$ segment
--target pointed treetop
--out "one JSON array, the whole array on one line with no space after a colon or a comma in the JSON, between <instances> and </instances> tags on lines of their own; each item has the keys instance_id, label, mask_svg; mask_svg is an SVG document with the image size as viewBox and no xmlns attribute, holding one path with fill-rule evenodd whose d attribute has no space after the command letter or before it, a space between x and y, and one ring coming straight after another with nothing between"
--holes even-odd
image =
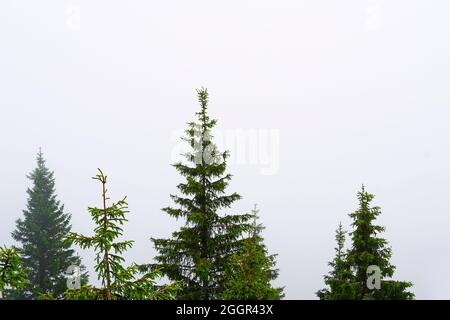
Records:
<instances>
[{"instance_id":1,"label":"pointed treetop","mask_svg":"<svg viewBox=\"0 0 450 320\"><path fill-rule=\"evenodd\" d=\"M340 257L342 256L345 243L345 236L347 232L343 229L342 224L343 223L339 222L339 225L337 230L336 231L335 237L338 247L336 248L335 249L339 256Z\"/></svg>"},{"instance_id":2,"label":"pointed treetop","mask_svg":"<svg viewBox=\"0 0 450 320\"><path fill-rule=\"evenodd\" d=\"M207 88L201 87L201 88L196 90L198 98L199 103L200 102L202 109L202 110L207 108L208 100L209 96Z\"/></svg>"},{"instance_id":3,"label":"pointed treetop","mask_svg":"<svg viewBox=\"0 0 450 320\"><path fill-rule=\"evenodd\" d=\"M45 165L45 160L43 154L42 149L43 148L39 147L39 151L38 152L36 160L37 159L38 166L41 167Z\"/></svg>"},{"instance_id":4,"label":"pointed treetop","mask_svg":"<svg viewBox=\"0 0 450 320\"><path fill-rule=\"evenodd\" d=\"M198 116L204 127L210 120L210 119L207 113L208 104L209 98L209 94L207 89L203 87L200 87L202 88L196 90L198 99L199 102L201 107L200 111L196 113ZM210 129L213 126L209 126ZM215 123L215 121L212 122Z\"/></svg>"},{"instance_id":5,"label":"pointed treetop","mask_svg":"<svg viewBox=\"0 0 450 320\"><path fill-rule=\"evenodd\" d=\"M374 195L366 191L365 185L363 183L361 190L357 194L360 204L362 208L367 208L367 207L369 204L375 197ZM377 213L376 215L378 215Z\"/></svg>"},{"instance_id":6,"label":"pointed treetop","mask_svg":"<svg viewBox=\"0 0 450 320\"><path fill-rule=\"evenodd\" d=\"M258 210L258 205L256 204L254 204L254 210L253 208L252 212L256 219L258 217L259 209Z\"/></svg>"},{"instance_id":7,"label":"pointed treetop","mask_svg":"<svg viewBox=\"0 0 450 320\"><path fill-rule=\"evenodd\" d=\"M259 223L258 222L259 216L258 214L260 210L259 211L258 207L256 203L253 210L250 211L253 213L251 213L253 220L253 225L252 232L251 236L254 237L259 236L264 229L265 229L263 225Z\"/></svg>"}]
</instances>

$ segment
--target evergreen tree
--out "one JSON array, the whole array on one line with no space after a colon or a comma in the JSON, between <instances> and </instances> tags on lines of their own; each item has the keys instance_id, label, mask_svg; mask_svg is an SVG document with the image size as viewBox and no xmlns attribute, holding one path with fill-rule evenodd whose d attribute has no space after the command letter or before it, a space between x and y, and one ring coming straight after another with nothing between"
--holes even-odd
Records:
<instances>
[{"instance_id":1,"label":"evergreen tree","mask_svg":"<svg viewBox=\"0 0 450 320\"><path fill-rule=\"evenodd\" d=\"M395 268L390 262L392 252L386 240L377 236L386 229L373 223L381 213L380 207L371 207L371 202L375 196L365 191L364 185L358 194L359 206L358 210L349 215L353 220L352 224L353 230L350 234L352 242L351 248L343 254L345 234L340 224L336 234L337 245L335 258L330 264L332 270L329 275L325 277L325 284L329 287L316 293L320 299L331 300L345 299L368 300L409 300L414 298L414 294L406 290L412 286L411 282L389 280L394 274ZM369 287L369 267L375 267L379 269L380 287L373 286Z\"/></svg>"},{"instance_id":2,"label":"evergreen tree","mask_svg":"<svg viewBox=\"0 0 450 320\"><path fill-rule=\"evenodd\" d=\"M352 225L354 229L350 234L352 239L352 246L347 255L347 261L354 272L354 280L358 285L358 289L357 299L413 299L415 295L405 290L413 285L409 282L391 281L384 281L383 278L390 278L394 275L395 268L390 262L392 252L387 241L383 238L378 237L378 234L384 232L385 228L374 224L374 220L381 214L381 208L376 206L371 208L371 202L375 196L367 192L363 186L361 191L358 193L359 209L349 215L353 220ZM367 273L369 266L378 266L381 272L381 289L369 289L367 282L368 277Z\"/></svg>"},{"instance_id":3,"label":"evergreen tree","mask_svg":"<svg viewBox=\"0 0 450 320\"><path fill-rule=\"evenodd\" d=\"M345 237L346 233L343 228L340 222L335 237L337 245L335 249L336 254L334 259L328 264L332 269L329 274L324 277L326 288L319 291L315 294L322 300L344 300L355 299L357 294L358 286L353 280L353 275L349 265L347 262L345 248Z\"/></svg>"},{"instance_id":4,"label":"evergreen tree","mask_svg":"<svg viewBox=\"0 0 450 320\"><path fill-rule=\"evenodd\" d=\"M220 210L227 209L236 201L242 198L236 193L226 195L225 190L231 179L231 175L226 173L228 153L219 151L212 141L211 131L217 122L209 117L207 112L208 102L208 94L207 89L196 90L201 108L197 115L197 121L189 123L184 140L190 145L191 149L185 156L188 163L177 163L173 166L187 180L177 186L182 196L173 195L171 196L177 208L169 207L162 209L172 217L185 219L185 224L168 239L152 239L159 254L156 258L157 263L169 278L183 283L182 299L198 299L207 300L217 298L223 291L224 274L229 256L238 249L240 240L245 232L249 231L251 215L247 214L239 215L221 214Z\"/></svg>"},{"instance_id":5,"label":"evergreen tree","mask_svg":"<svg viewBox=\"0 0 450 320\"><path fill-rule=\"evenodd\" d=\"M122 225L127 222L128 206L125 198L108 206L107 185L107 177L99 168L99 174L92 178L101 183L102 193L102 208L93 207L88 209L96 226L94 235L90 237L75 233L70 233L67 237L67 241L79 245L82 249L93 248L96 252L96 264L95 269L102 284L102 288L96 288L89 286L84 286L79 289L73 289L66 292L65 298L69 300L108 300L125 299L130 300L173 299L178 289L178 283L170 285L158 290L155 285L155 280L160 274L159 270L144 273L138 265L133 264L128 267L122 266L125 261L122 255L126 250L132 247L133 241L128 240L122 241L116 241L123 233Z\"/></svg>"},{"instance_id":6,"label":"evergreen tree","mask_svg":"<svg viewBox=\"0 0 450 320\"><path fill-rule=\"evenodd\" d=\"M37 168L27 176L33 183L33 187L27 190L28 196L27 208L23 211L24 217L16 221L16 229L12 234L13 239L21 243L21 249L24 266L27 271L29 282L19 297L24 299L35 298L40 294L53 293L56 297L60 297L66 289L66 281L65 272L70 265L80 264L80 258L76 256L70 245L64 242L64 238L71 230L70 220L72 215L64 212L64 206L60 204L55 193L55 183L54 174L47 167L41 151L38 152L37 159Z\"/></svg>"},{"instance_id":7,"label":"evergreen tree","mask_svg":"<svg viewBox=\"0 0 450 320\"><path fill-rule=\"evenodd\" d=\"M413 299L415 295L405 290L413 285L409 282L391 281L393 280L386 281L382 278L390 278L394 275L395 267L389 262L393 252L385 239L376 236L385 231L384 227L373 224L374 220L382 213L380 207L371 207L370 205L375 195L366 192L363 185L361 192L358 192L359 209L349 215L353 220L352 224L354 231L350 234L352 238L352 246L347 255L347 260L349 264L354 272L354 280L358 285L358 289L357 299ZM369 266L376 266L380 269L381 275L381 289L369 289L367 282L367 273Z\"/></svg>"},{"instance_id":8,"label":"evergreen tree","mask_svg":"<svg viewBox=\"0 0 450 320\"><path fill-rule=\"evenodd\" d=\"M252 210L253 218L253 224L250 236L242 241L238 251L231 255L226 269L224 285L224 291L220 297L225 300L279 300L283 295L283 288L274 288L270 282L278 277L278 269L274 269L276 262L276 255L269 255L262 236L263 225L258 223L258 211L256 204L254 210Z\"/></svg>"},{"instance_id":9,"label":"evergreen tree","mask_svg":"<svg viewBox=\"0 0 450 320\"><path fill-rule=\"evenodd\" d=\"M23 265L23 261L20 255L20 250L14 247L9 248L9 247L4 246L0 248L0 299L7 299L10 293L15 293L22 288L28 284L27 279L26 281L27 275Z\"/></svg>"}]
</instances>

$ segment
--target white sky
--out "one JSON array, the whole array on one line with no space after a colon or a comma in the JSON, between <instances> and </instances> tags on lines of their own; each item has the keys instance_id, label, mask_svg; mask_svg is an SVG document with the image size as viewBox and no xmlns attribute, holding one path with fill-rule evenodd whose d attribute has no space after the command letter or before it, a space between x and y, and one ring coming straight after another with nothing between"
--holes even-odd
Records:
<instances>
[{"instance_id":1,"label":"white sky","mask_svg":"<svg viewBox=\"0 0 450 320\"><path fill-rule=\"evenodd\" d=\"M12 244L10 233L26 202L27 175L35 166L35 153L42 147L50 168L55 170L59 198L73 215L73 231L89 233L91 225L86 207L99 204L99 187L91 178L100 166L110 177L112 198L128 195L131 212L125 236L137 242L128 255L129 261L148 262L155 255L149 237L167 237L177 224L159 209L171 204L169 196L182 179L170 165L175 142L171 137L191 120L198 108L194 89L207 85L211 94L210 116L219 119L219 130L274 130L279 133L278 173L263 176L260 165L235 163L228 168L235 175L230 191L238 191L244 198L230 212L241 213L259 205L267 243L271 251L279 254L280 276L276 284L285 286L288 299L315 299L314 292L323 287L322 276L328 271L327 262L334 256L334 231L340 220L348 227L348 214L357 208L356 192L362 183L377 196L375 204L382 206L383 214L379 222L387 227L385 236L393 247L393 263L397 266L396 279L414 281L417 299L450 299L450 279L446 276L450 262L450 170L449 129L450 107L450 26L448 1L385 0L243 1L128 1L84 0L23 1L1 0L0 5L0 192L2 196L0 218L0 243ZM92 267L93 254L83 251L84 263Z\"/></svg>"}]
</instances>

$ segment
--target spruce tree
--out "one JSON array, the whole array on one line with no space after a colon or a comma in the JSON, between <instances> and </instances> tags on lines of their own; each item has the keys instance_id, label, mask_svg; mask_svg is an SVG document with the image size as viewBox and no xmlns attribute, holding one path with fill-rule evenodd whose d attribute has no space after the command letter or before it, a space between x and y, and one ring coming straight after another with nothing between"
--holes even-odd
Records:
<instances>
[{"instance_id":1,"label":"spruce tree","mask_svg":"<svg viewBox=\"0 0 450 320\"><path fill-rule=\"evenodd\" d=\"M337 246L336 251L336 257L329 264L333 269L325 278L326 288L316 293L320 299L327 300L409 300L414 298L414 294L406 290L413 285L409 282L387 280L394 275L395 267L389 262L393 252L384 238L379 237L380 233L384 232L385 228L374 224L375 219L382 213L380 207L370 205L375 196L366 192L364 186L357 195L359 202L359 209L349 215L353 220L352 224L353 230L350 234L352 243L350 249L344 252L345 233L340 225L336 233ZM380 287L368 286L370 267L378 268L380 272Z\"/></svg>"},{"instance_id":2,"label":"spruce tree","mask_svg":"<svg viewBox=\"0 0 450 320\"><path fill-rule=\"evenodd\" d=\"M315 294L322 300L347 300L356 298L358 288L357 283L354 282L352 272L346 258L345 243L345 237L346 233L343 228L341 222L336 232L335 238L337 245L335 249L336 254L334 259L327 264L332 268L329 274L324 277L326 288L319 291Z\"/></svg>"},{"instance_id":3,"label":"spruce tree","mask_svg":"<svg viewBox=\"0 0 450 320\"><path fill-rule=\"evenodd\" d=\"M270 282L278 277L278 269L275 269L276 259L276 255L270 255L266 247L261 233L264 229L264 226L258 222L258 213L259 211L256 206L252 211L253 219L252 229L248 238L245 238L241 243L238 251L231 255L226 269L224 285L224 291L220 297L225 300L278 300L283 297L283 288L274 288Z\"/></svg>"},{"instance_id":4,"label":"spruce tree","mask_svg":"<svg viewBox=\"0 0 450 320\"><path fill-rule=\"evenodd\" d=\"M181 218L185 220L185 224L168 239L152 239L159 254L156 258L157 263L171 280L183 281L183 288L180 298L208 300L218 298L224 289L224 275L228 259L239 247L239 242L245 232L249 231L251 215L247 214L236 215L224 214L221 210L228 209L233 203L241 198L238 193L226 194L226 189L232 177L226 170L228 153L219 151L212 141L211 131L218 121L208 117L208 91L202 87L197 93L200 109L197 114L197 121L189 123L184 139L190 146L191 150L185 155L187 163L180 162L173 165L177 171L185 178L184 182L177 185L181 195L170 195L177 207L167 207L162 210L174 218Z\"/></svg>"},{"instance_id":5,"label":"spruce tree","mask_svg":"<svg viewBox=\"0 0 450 320\"><path fill-rule=\"evenodd\" d=\"M351 267L354 273L354 280L358 286L357 299L375 299L379 300L390 299L413 299L414 295L406 290L413 285L409 282L403 282L383 279L390 278L394 275L395 267L390 262L392 251L388 244L387 240L378 236L380 233L384 232L385 228L374 224L375 219L381 214L381 209L377 206L372 207L371 203L375 196L367 192L363 186L361 191L358 193L359 209L349 215L353 221L352 225L354 229L351 233L352 245L347 254L347 262ZM369 289L367 282L368 276L367 274L369 266L376 266L380 269L381 275L381 289Z\"/></svg>"},{"instance_id":6,"label":"spruce tree","mask_svg":"<svg viewBox=\"0 0 450 320\"><path fill-rule=\"evenodd\" d=\"M92 236L86 236L71 232L67 237L67 241L79 245L82 249L93 248L96 253L96 263L95 270L102 285L101 289L90 286L84 286L78 289L68 290L65 295L66 300L139 300L164 299L173 299L179 289L179 284L175 283L160 289L155 288L156 278L160 276L158 269L147 273L135 263L125 268L123 253L133 245L133 241L128 240L118 241L118 238L122 236L124 223L128 221L126 216L129 212L126 197L108 206L107 183L107 176L99 169L97 174L93 179L99 181L101 185L101 194L102 204L101 208L93 207L87 208L96 226Z\"/></svg>"},{"instance_id":7,"label":"spruce tree","mask_svg":"<svg viewBox=\"0 0 450 320\"><path fill-rule=\"evenodd\" d=\"M71 246L64 241L64 237L71 231L71 215L65 212L64 207L57 198L55 191L55 184L54 173L47 168L42 152L40 150L37 156L37 167L27 177L32 181L33 186L27 190L28 197L27 208L23 211L24 217L16 221L16 229L12 234L13 239L20 243L24 267L27 271L29 283L25 287L19 298L35 298L40 294L46 294L50 293L57 297L61 297L66 288L66 279L65 272L69 266L80 263L80 258L76 256Z\"/></svg>"}]
</instances>

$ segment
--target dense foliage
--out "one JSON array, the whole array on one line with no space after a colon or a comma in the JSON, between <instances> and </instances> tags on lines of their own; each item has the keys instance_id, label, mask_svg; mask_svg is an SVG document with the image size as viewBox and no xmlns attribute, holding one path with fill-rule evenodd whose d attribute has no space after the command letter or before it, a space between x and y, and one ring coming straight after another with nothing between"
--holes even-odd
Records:
<instances>
[{"instance_id":1,"label":"dense foliage","mask_svg":"<svg viewBox=\"0 0 450 320\"><path fill-rule=\"evenodd\" d=\"M208 93L206 89L199 89L197 93L200 106L200 110L197 114L197 121L189 123L184 139L189 145L192 150L185 155L187 163L177 163L173 166L185 178L184 182L177 185L181 195L171 195L172 199L178 207L168 207L163 209L166 213L175 218L181 218L185 219L185 224L168 239L153 239L155 246L159 253L155 260L170 279L183 282L183 289L179 298L186 299L199 299L206 300L219 298L224 289L224 275L230 256L239 249L241 237L251 229L250 214L233 215L229 214L221 214L221 210L230 208L233 203L242 197L236 193L226 194L226 189L231 179L231 174L226 172L228 153L219 151L212 141L211 131L218 121L209 118L207 111L208 105Z\"/></svg>"},{"instance_id":2,"label":"dense foliage","mask_svg":"<svg viewBox=\"0 0 450 320\"><path fill-rule=\"evenodd\" d=\"M0 299L8 299L8 295L16 293L25 286L29 284L27 280L27 275L24 268L23 261L20 255L20 250L14 247L0 246Z\"/></svg>"},{"instance_id":3,"label":"dense foliage","mask_svg":"<svg viewBox=\"0 0 450 320\"><path fill-rule=\"evenodd\" d=\"M224 289L221 298L227 300L279 300L283 295L283 288L273 288L271 281L276 279L278 275L278 271L275 267L276 261L276 255L269 255L261 233L264 228L258 221L258 211L256 205L252 212L254 221L249 236L242 241L238 250L230 256L225 274Z\"/></svg>"},{"instance_id":4,"label":"dense foliage","mask_svg":"<svg viewBox=\"0 0 450 320\"><path fill-rule=\"evenodd\" d=\"M41 151L37 155L37 166L28 177L34 185L27 190L28 198L27 205L12 234L13 239L19 243L19 247L0 247L0 299L77 300L170 300L174 299L207 300L217 299L232 300L275 300L284 298L283 288L273 286L279 274L276 264L277 255L270 254L262 235L264 228L260 223L256 206L252 213L232 214L232 205L242 197L227 190L232 177L227 171L228 152L220 152L213 142L212 131L218 122L208 115L208 91L202 88L196 92L201 109L196 113L196 120L188 123L183 139L189 148L184 160L173 165L184 180L177 185L178 195L170 195L174 205L162 209L170 216L182 222L182 226L169 237L161 239L152 238L157 254L154 260L144 264L126 263L125 252L133 246L134 241L122 239L129 212L126 197L110 204L107 190L108 178L100 169L94 178L101 186L101 206L89 207L88 211L95 227L90 236L71 232L70 216L56 197L54 174L47 167ZM381 213L380 207L372 206L374 196L363 189L357 195L359 208L348 216L352 219L351 232L346 232L340 222L335 235L336 244L334 257L329 263L330 271L324 278L325 287L315 294L322 300L408 300L415 298L409 290L413 283L393 280L395 268L391 263L392 251L386 239L380 236L386 229L374 223ZM72 248L73 244L95 252L95 268L100 286L89 285L86 269ZM346 248L346 234L350 236L350 245ZM162 279L169 280L169 284L160 285Z\"/></svg>"},{"instance_id":5,"label":"dense foliage","mask_svg":"<svg viewBox=\"0 0 450 320\"><path fill-rule=\"evenodd\" d=\"M80 265L81 260L75 253L70 244L64 241L64 237L71 231L70 214L64 212L64 207L57 199L55 192L55 183L54 174L47 167L41 151L37 155L37 166L28 177L33 182L33 187L27 190L28 195L27 208L23 212L24 217L16 221L16 229L12 234L13 239L21 244L21 254L29 282L18 296L20 298L35 298L41 294L51 293L57 297L61 297L66 289L66 279L65 272L69 266L75 264ZM83 280L87 280L85 275Z\"/></svg>"},{"instance_id":6,"label":"dense foliage","mask_svg":"<svg viewBox=\"0 0 450 320\"><path fill-rule=\"evenodd\" d=\"M386 229L373 223L381 213L380 207L370 205L375 196L366 192L364 186L357 195L359 203L359 209L349 215L353 221L352 224L353 230L350 234L352 242L351 247L343 254L345 235L341 225L336 234L337 245L335 258L330 264L332 270L330 274L325 277L325 283L328 287L318 292L319 298L328 300L343 299L376 300L409 300L414 298L414 294L406 290L413 285L409 282L389 280L394 274L395 268L390 262L392 251L385 239L378 236ZM374 267L379 271L380 288L369 286L370 269Z\"/></svg>"}]
</instances>

